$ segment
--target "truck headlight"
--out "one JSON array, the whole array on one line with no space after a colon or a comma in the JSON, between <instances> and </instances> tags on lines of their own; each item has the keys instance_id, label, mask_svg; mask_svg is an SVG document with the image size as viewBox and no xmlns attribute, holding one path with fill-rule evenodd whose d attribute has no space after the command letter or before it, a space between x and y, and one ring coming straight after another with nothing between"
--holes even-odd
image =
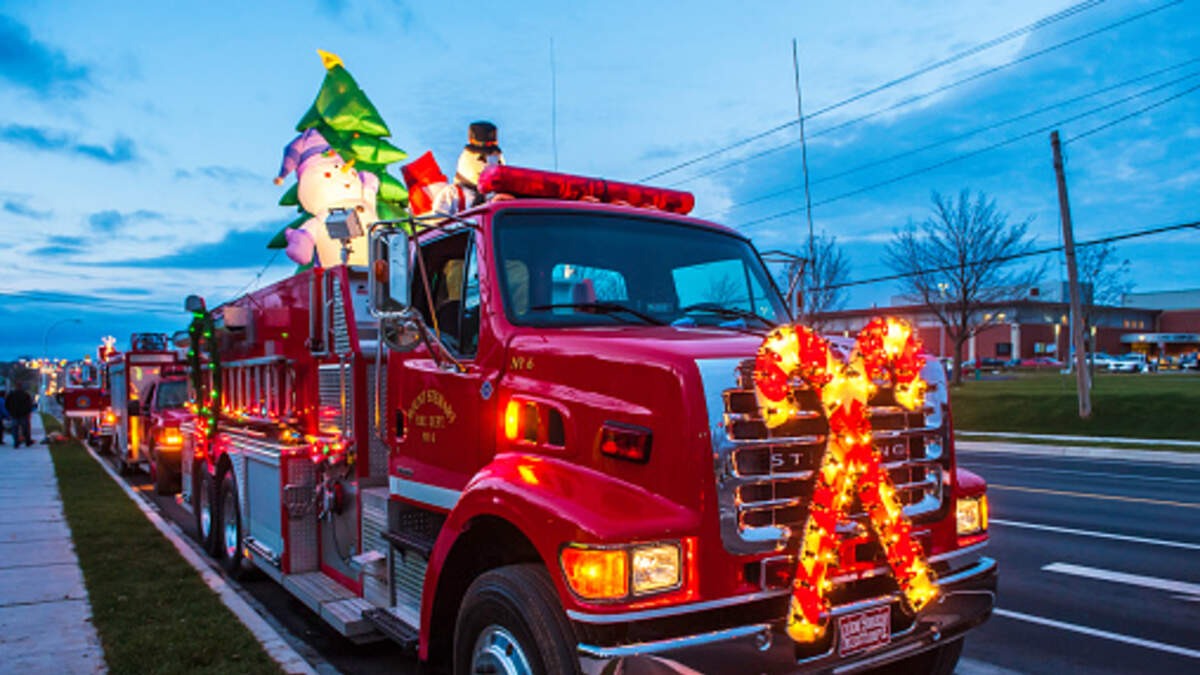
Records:
<instances>
[{"instance_id":1,"label":"truck headlight","mask_svg":"<svg viewBox=\"0 0 1200 675\"><path fill-rule=\"evenodd\" d=\"M597 548L574 543L563 548L560 559L565 578L574 593L584 599L609 601L673 590L682 585L682 554L679 542L661 542L650 544Z\"/></svg>"},{"instance_id":2,"label":"truck headlight","mask_svg":"<svg viewBox=\"0 0 1200 675\"><path fill-rule=\"evenodd\" d=\"M986 530L988 525L988 507L986 494L976 497L960 497L957 501L957 535L964 536L975 534Z\"/></svg>"},{"instance_id":3,"label":"truck headlight","mask_svg":"<svg viewBox=\"0 0 1200 675\"><path fill-rule=\"evenodd\" d=\"M678 544L672 543L641 546L634 548L632 552L632 585L634 594L643 594L672 589L678 587L681 582L681 556Z\"/></svg>"}]
</instances>

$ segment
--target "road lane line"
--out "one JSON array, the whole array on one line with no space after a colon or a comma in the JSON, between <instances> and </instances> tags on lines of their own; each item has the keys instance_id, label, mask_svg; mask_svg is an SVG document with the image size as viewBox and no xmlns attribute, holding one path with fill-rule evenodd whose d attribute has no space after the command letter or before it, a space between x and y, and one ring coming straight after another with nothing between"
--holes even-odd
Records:
<instances>
[{"instance_id":1,"label":"road lane line","mask_svg":"<svg viewBox=\"0 0 1200 675\"><path fill-rule=\"evenodd\" d=\"M994 489L1072 497L1157 505L1200 509L1200 503L1192 502L1180 502L1174 501L1100 494L1046 489L1003 485L989 483L989 489Z\"/></svg>"},{"instance_id":2,"label":"road lane line","mask_svg":"<svg viewBox=\"0 0 1200 675\"><path fill-rule=\"evenodd\" d=\"M959 661L954 671L954 675L1022 675L1017 671L994 665L990 663L966 657L962 657Z\"/></svg>"},{"instance_id":3,"label":"road lane line","mask_svg":"<svg viewBox=\"0 0 1200 675\"><path fill-rule=\"evenodd\" d=\"M1065 622L998 608L993 611L995 615L1003 617L1059 629L1132 645L1174 654L1195 659L1200 659L1200 651L1183 647L1125 635Z\"/></svg>"},{"instance_id":4,"label":"road lane line","mask_svg":"<svg viewBox=\"0 0 1200 675\"><path fill-rule=\"evenodd\" d=\"M1008 469L1027 472L1065 474L1095 477L1102 477L1188 484L1200 484L1200 479L1194 479L1157 476L1150 476L1133 473L1113 473L1049 468L999 464L980 462L972 470L977 472L989 469Z\"/></svg>"},{"instance_id":5,"label":"road lane line","mask_svg":"<svg viewBox=\"0 0 1200 675\"><path fill-rule=\"evenodd\" d=\"M1055 562L1042 567L1043 571L1053 572L1094 579L1144 587L1190 596L1200 596L1200 584L1127 573L1065 563Z\"/></svg>"},{"instance_id":6,"label":"road lane line","mask_svg":"<svg viewBox=\"0 0 1200 675\"><path fill-rule=\"evenodd\" d=\"M1136 543L1161 546L1191 550L1200 550L1200 544L1109 533L1033 523L992 518L989 524L1059 533L1068 534Z\"/></svg>"}]
</instances>

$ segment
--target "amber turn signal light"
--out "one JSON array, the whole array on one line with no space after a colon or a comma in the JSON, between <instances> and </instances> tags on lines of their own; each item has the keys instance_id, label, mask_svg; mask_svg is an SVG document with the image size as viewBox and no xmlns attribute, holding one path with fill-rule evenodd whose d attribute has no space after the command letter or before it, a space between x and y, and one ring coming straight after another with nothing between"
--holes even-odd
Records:
<instances>
[{"instance_id":1,"label":"amber turn signal light","mask_svg":"<svg viewBox=\"0 0 1200 675\"><path fill-rule=\"evenodd\" d=\"M628 585L627 552L623 549L593 549L570 546L562 550L561 559L564 574L573 592L582 598L589 600L611 600L623 598L628 595Z\"/></svg>"}]
</instances>

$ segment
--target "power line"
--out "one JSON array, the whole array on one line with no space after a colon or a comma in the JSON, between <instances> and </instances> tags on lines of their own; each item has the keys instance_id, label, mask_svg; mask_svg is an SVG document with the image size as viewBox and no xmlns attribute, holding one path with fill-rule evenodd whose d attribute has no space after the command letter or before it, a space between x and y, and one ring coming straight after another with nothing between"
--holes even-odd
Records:
<instances>
[{"instance_id":1,"label":"power line","mask_svg":"<svg viewBox=\"0 0 1200 675\"><path fill-rule=\"evenodd\" d=\"M1159 107L1169 102L1179 98L1197 89L1199 87L1194 87L1162 100L1133 111L1127 114L1074 136L1064 142L1064 144L1073 142L1080 139L1129 120L1151 110Z\"/></svg>"},{"instance_id":2,"label":"power line","mask_svg":"<svg viewBox=\"0 0 1200 675\"><path fill-rule=\"evenodd\" d=\"M276 249L265 264L253 278L237 291L232 294L226 302L227 303L236 298L261 279L263 275L278 256L279 252L284 249Z\"/></svg>"},{"instance_id":3,"label":"power line","mask_svg":"<svg viewBox=\"0 0 1200 675\"><path fill-rule=\"evenodd\" d=\"M1075 37L1036 51L1004 64L999 65L934 88L926 92L909 97L893 104L850 119L810 134L809 138L815 138L853 125L912 104L960 86L991 75L1087 39L1163 10L1184 0L1173 0L1165 4L1130 16ZM686 183L715 174L775 153L795 145L798 141L792 140L725 164L710 170L701 172L668 185L668 187L677 187ZM824 111L819 111L805 118L810 119ZM677 169L673 168L658 174L667 173ZM731 146L720 151L734 148Z\"/></svg>"},{"instance_id":4,"label":"power line","mask_svg":"<svg viewBox=\"0 0 1200 675\"><path fill-rule=\"evenodd\" d=\"M809 119L837 109L868 96L910 80L914 78L971 56L1099 5L1104 0L1086 0L1028 25L969 48L952 56L837 102L806 116ZM640 179L639 182L645 182L679 170L719 155L798 124L800 120L792 120L738 141L656 172ZM1174 0L1173 4L1183 0Z\"/></svg>"},{"instance_id":5,"label":"power line","mask_svg":"<svg viewBox=\"0 0 1200 675\"><path fill-rule=\"evenodd\" d=\"M1038 134L1044 133L1060 125L1086 117L1119 105L1163 86L1156 87L1063 119L1042 127L936 163L924 166L897 176L827 198L813 203L813 207L824 205L886 186L1009 145ZM771 215L738 224L736 227L743 228L795 214L802 211L804 207L785 210ZM1154 107L1176 99L1200 88L1199 84L1188 89L1171 96L1157 103Z\"/></svg>"},{"instance_id":6,"label":"power line","mask_svg":"<svg viewBox=\"0 0 1200 675\"><path fill-rule=\"evenodd\" d=\"M1048 254L1063 250L1063 244L1002 256L998 256L980 260L870 278L804 289L811 292L815 291L830 290L878 283L956 270L965 267L972 267L1009 262L1020 259ZM1200 221L1191 222L1151 228L1076 243L1076 248L1088 247L1189 229L1200 229Z\"/></svg>"},{"instance_id":7,"label":"power line","mask_svg":"<svg viewBox=\"0 0 1200 675\"><path fill-rule=\"evenodd\" d=\"M826 182L929 150L939 146L951 143L1062 107L1115 90L1200 61L1200 58L1194 58L1183 62L1112 85L1077 96L1009 118L880 159L865 163L812 181L814 185ZM803 187L788 187L741 202L735 203L700 217L710 217L714 215L728 213L732 210L798 191ZM1160 85L1161 87L1177 83L1200 75L1200 70ZM1143 95L1155 89L1141 91Z\"/></svg>"}]
</instances>

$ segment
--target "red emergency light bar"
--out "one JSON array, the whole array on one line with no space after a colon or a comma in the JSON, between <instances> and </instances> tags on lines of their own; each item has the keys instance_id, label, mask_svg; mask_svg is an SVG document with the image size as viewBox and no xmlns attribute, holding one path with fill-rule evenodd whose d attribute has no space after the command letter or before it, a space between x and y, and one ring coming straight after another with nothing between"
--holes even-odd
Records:
<instances>
[{"instance_id":1,"label":"red emergency light bar","mask_svg":"<svg viewBox=\"0 0 1200 675\"><path fill-rule=\"evenodd\" d=\"M684 215L690 212L694 206L694 196L688 192L605 180L601 179L502 165L491 165L484 169L477 184L481 192L510 194L516 197L580 200L592 199L607 203L624 203L634 207L658 209Z\"/></svg>"}]
</instances>

